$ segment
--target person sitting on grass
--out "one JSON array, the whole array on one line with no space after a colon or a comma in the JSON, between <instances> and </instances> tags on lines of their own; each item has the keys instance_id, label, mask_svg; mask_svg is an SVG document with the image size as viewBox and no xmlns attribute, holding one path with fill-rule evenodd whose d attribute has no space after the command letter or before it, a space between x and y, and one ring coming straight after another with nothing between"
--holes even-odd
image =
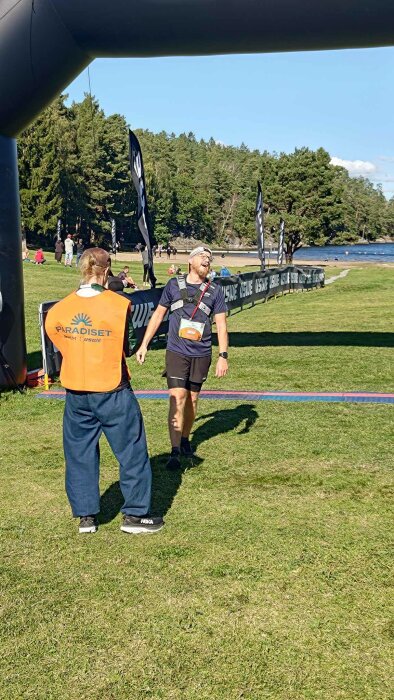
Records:
<instances>
[{"instance_id":1,"label":"person sitting on grass","mask_svg":"<svg viewBox=\"0 0 394 700\"><path fill-rule=\"evenodd\" d=\"M182 274L182 270L181 267L176 265L177 264L172 264L168 269L168 271L167 271L169 275L178 275Z\"/></svg>"},{"instance_id":2,"label":"person sitting on grass","mask_svg":"<svg viewBox=\"0 0 394 700\"><path fill-rule=\"evenodd\" d=\"M45 263L46 261L43 252L42 248L41 248L37 250L35 254L34 261L36 265L41 265Z\"/></svg>"},{"instance_id":3,"label":"person sitting on grass","mask_svg":"<svg viewBox=\"0 0 394 700\"><path fill-rule=\"evenodd\" d=\"M122 282L124 287L131 288L136 288L137 285L129 274L129 267L125 266L123 269L117 276Z\"/></svg>"}]
</instances>

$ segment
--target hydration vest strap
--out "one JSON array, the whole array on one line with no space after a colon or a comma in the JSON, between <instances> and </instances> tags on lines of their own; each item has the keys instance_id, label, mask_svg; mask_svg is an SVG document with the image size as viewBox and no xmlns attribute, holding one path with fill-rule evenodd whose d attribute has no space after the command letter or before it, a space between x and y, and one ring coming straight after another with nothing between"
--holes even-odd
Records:
<instances>
[{"instance_id":1,"label":"hydration vest strap","mask_svg":"<svg viewBox=\"0 0 394 700\"><path fill-rule=\"evenodd\" d=\"M185 301L189 298L188 296L186 280L186 275L178 275L177 277L177 281L181 296L181 301Z\"/></svg>"},{"instance_id":2,"label":"hydration vest strap","mask_svg":"<svg viewBox=\"0 0 394 700\"><path fill-rule=\"evenodd\" d=\"M201 297L201 293L207 288L207 282L202 282L199 288L193 297L188 296L186 279L186 275L180 275L176 277L181 296L181 299L175 302L171 305L170 310L172 313L175 310L183 307L185 303L193 303L197 308L197 304L201 310L208 316L211 314L211 309L207 305L200 301ZM209 286L213 289L214 285L210 284Z\"/></svg>"},{"instance_id":3,"label":"hydration vest strap","mask_svg":"<svg viewBox=\"0 0 394 700\"><path fill-rule=\"evenodd\" d=\"M172 312L184 306L184 302L182 299L175 302L171 305L170 310ZM199 309L205 313L208 317L210 315L212 310L203 302L200 302L199 307Z\"/></svg>"},{"instance_id":4,"label":"hydration vest strap","mask_svg":"<svg viewBox=\"0 0 394 700\"><path fill-rule=\"evenodd\" d=\"M208 317L211 313L212 309L209 308L205 303L201 301L199 305L199 309L205 313Z\"/></svg>"},{"instance_id":5,"label":"hydration vest strap","mask_svg":"<svg viewBox=\"0 0 394 700\"><path fill-rule=\"evenodd\" d=\"M171 304L170 309L171 312L179 308L182 308L184 304L184 300L182 299L181 299Z\"/></svg>"}]
</instances>

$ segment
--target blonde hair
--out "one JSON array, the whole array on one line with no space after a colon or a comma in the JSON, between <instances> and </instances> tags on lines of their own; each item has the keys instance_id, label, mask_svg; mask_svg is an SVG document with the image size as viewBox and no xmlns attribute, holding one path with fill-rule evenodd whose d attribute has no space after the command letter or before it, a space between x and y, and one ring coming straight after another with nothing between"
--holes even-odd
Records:
<instances>
[{"instance_id":1,"label":"blonde hair","mask_svg":"<svg viewBox=\"0 0 394 700\"><path fill-rule=\"evenodd\" d=\"M87 283L94 277L98 277L103 275L106 269L110 267L111 261L108 252L101 248L90 248L85 250L80 259L79 264L82 282Z\"/></svg>"}]
</instances>

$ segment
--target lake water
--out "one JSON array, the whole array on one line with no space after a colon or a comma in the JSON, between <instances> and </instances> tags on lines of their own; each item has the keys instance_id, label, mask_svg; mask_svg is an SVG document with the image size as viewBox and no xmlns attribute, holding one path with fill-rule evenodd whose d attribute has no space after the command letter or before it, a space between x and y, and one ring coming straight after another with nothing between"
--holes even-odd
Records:
<instances>
[{"instance_id":1,"label":"lake water","mask_svg":"<svg viewBox=\"0 0 394 700\"><path fill-rule=\"evenodd\" d=\"M394 263L394 243L374 243L372 244L365 244L333 246L315 247L308 247L302 248L295 253L294 257L294 261L303 259L308 260L334 261L337 260L343 262L350 261L355 262L387 262ZM237 255L254 258L258 258L257 252L237 252ZM272 251L270 261L274 264L276 261L276 255Z\"/></svg>"}]
</instances>

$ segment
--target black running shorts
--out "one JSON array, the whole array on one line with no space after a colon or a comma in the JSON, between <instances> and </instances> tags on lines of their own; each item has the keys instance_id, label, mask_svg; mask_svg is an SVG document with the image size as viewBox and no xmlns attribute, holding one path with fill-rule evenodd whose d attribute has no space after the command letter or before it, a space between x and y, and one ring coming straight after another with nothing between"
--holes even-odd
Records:
<instances>
[{"instance_id":1,"label":"black running shorts","mask_svg":"<svg viewBox=\"0 0 394 700\"><path fill-rule=\"evenodd\" d=\"M190 357L178 354L168 350L166 352L166 366L165 375L167 379L168 388L184 388L194 392L199 392L203 384L207 377L211 362L211 355L200 357Z\"/></svg>"}]
</instances>

